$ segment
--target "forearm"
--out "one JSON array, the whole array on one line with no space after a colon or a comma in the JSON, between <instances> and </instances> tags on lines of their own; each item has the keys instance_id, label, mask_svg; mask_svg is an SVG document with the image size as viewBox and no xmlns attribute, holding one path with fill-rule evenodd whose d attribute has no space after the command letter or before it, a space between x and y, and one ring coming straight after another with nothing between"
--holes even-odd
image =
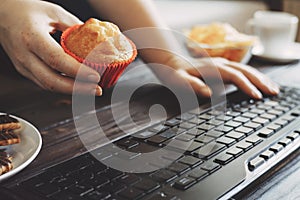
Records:
<instances>
[{"instance_id":1,"label":"forearm","mask_svg":"<svg viewBox=\"0 0 300 200\"><path fill-rule=\"evenodd\" d=\"M136 44L139 50L139 54L146 63L158 63L165 64L169 62L169 60L173 59L174 55L182 55L181 48L178 42L175 38L171 30L169 30L166 24L164 24L152 1L148 0L89 0L95 9L103 16L118 25Z\"/></svg>"}]
</instances>

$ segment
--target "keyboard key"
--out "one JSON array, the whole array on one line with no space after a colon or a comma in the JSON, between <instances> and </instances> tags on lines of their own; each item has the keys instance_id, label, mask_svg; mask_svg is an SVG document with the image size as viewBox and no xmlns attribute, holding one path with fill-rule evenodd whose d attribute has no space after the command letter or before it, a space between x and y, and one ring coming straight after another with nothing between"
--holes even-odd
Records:
<instances>
[{"instance_id":1,"label":"keyboard key","mask_svg":"<svg viewBox=\"0 0 300 200\"><path fill-rule=\"evenodd\" d=\"M192 156L184 156L184 157L178 160L178 162L183 163L188 165L192 168L193 168L201 164L202 162L203 164L203 161L199 159Z\"/></svg>"},{"instance_id":2,"label":"keyboard key","mask_svg":"<svg viewBox=\"0 0 300 200\"><path fill-rule=\"evenodd\" d=\"M242 113L233 111L227 111L226 114L227 116L236 117L240 115Z\"/></svg>"},{"instance_id":3,"label":"keyboard key","mask_svg":"<svg viewBox=\"0 0 300 200\"><path fill-rule=\"evenodd\" d=\"M248 122L244 124L244 127L253 128L251 129L257 130L263 127L262 124L253 122L251 121L252 122Z\"/></svg>"},{"instance_id":4,"label":"keyboard key","mask_svg":"<svg viewBox=\"0 0 300 200\"><path fill-rule=\"evenodd\" d=\"M177 189L181 190L185 190L189 188L196 183L196 180L194 178L188 177L183 177L179 178L174 184L173 187L175 187Z\"/></svg>"},{"instance_id":5,"label":"keyboard key","mask_svg":"<svg viewBox=\"0 0 300 200\"><path fill-rule=\"evenodd\" d=\"M210 124L204 123L206 124L201 124L198 126L196 127L198 128L205 131L208 131L216 127Z\"/></svg>"},{"instance_id":6,"label":"keyboard key","mask_svg":"<svg viewBox=\"0 0 300 200\"><path fill-rule=\"evenodd\" d=\"M197 181L201 180L209 175L209 172L205 170L201 169L201 167L197 167L195 168L188 173L188 176L193 178L197 180Z\"/></svg>"},{"instance_id":7,"label":"keyboard key","mask_svg":"<svg viewBox=\"0 0 300 200\"><path fill-rule=\"evenodd\" d=\"M247 113L244 113L240 116L247 118L252 119L258 116L258 114L249 112L245 112Z\"/></svg>"},{"instance_id":8,"label":"keyboard key","mask_svg":"<svg viewBox=\"0 0 300 200\"><path fill-rule=\"evenodd\" d=\"M172 164L168 166L168 170L172 171L178 174L182 174L186 172L190 169L188 165L182 163L176 162L172 163Z\"/></svg>"},{"instance_id":9,"label":"keyboard key","mask_svg":"<svg viewBox=\"0 0 300 200\"><path fill-rule=\"evenodd\" d=\"M195 117L195 115L190 113L184 113L179 116L175 118L181 120L186 121L194 117Z\"/></svg>"},{"instance_id":10,"label":"keyboard key","mask_svg":"<svg viewBox=\"0 0 300 200\"><path fill-rule=\"evenodd\" d=\"M126 148L124 149L129 149L133 147L138 145L139 143L136 141L129 138L125 138L127 139L122 139L116 142L117 145Z\"/></svg>"},{"instance_id":11,"label":"keyboard key","mask_svg":"<svg viewBox=\"0 0 300 200\"><path fill-rule=\"evenodd\" d=\"M292 141L292 140L288 138L284 138L282 139L278 142L278 143L284 146L285 147L291 143Z\"/></svg>"},{"instance_id":12,"label":"keyboard key","mask_svg":"<svg viewBox=\"0 0 300 200\"><path fill-rule=\"evenodd\" d=\"M146 139L152 136L156 135L156 133L155 132L147 131L148 130L137 133L133 135L134 139L143 139L141 140Z\"/></svg>"},{"instance_id":13,"label":"keyboard key","mask_svg":"<svg viewBox=\"0 0 300 200\"><path fill-rule=\"evenodd\" d=\"M278 153L280 151L284 148L283 145L279 144L274 144L276 145L271 146L269 150L275 152L273 153Z\"/></svg>"},{"instance_id":14,"label":"keyboard key","mask_svg":"<svg viewBox=\"0 0 300 200\"><path fill-rule=\"evenodd\" d=\"M81 200L82 198L82 197L76 194L70 193L67 191L60 191L62 192L58 192L52 195L51 198L51 199L56 200L63 200L61 199L68 200Z\"/></svg>"},{"instance_id":15,"label":"keyboard key","mask_svg":"<svg viewBox=\"0 0 300 200\"><path fill-rule=\"evenodd\" d=\"M216 156L216 159L215 157L214 162L219 163L217 164L225 165L227 164L234 159L234 156L229 154L227 154L223 152L223 153L220 154Z\"/></svg>"},{"instance_id":16,"label":"keyboard key","mask_svg":"<svg viewBox=\"0 0 300 200\"><path fill-rule=\"evenodd\" d=\"M260 130L258 134L260 137L267 138L274 134L275 133L274 130L265 128L261 130Z\"/></svg>"},{"instance_id":17,"label":"keyboard key","mask_svg":"<svg viewBox=\"0 0 300 200\"><path fill-rule=\"evenodd\" d=\"M68 189L66 190L69 191L70 193L77 194L79 196L83 196L94 190L93 186L88 183L79 183L75 185L74 185Z\"/></svg>"},{"instance_id":18,"label":"keyboard key","mask_svg":"<svg viewBox=\"0 0 300 200\"><path fill-rule=\"evenodd\" d=\"M212 173L221 168L221 167L220 165L216 163L211 161L209 161L205 162L202 166L201 164L201 169L208 171L210 173Z\"/></svg>"},{"instance_id":19,"label":"keyboard key","mask_svg":"<svg viewBox=\"0 0 300 200\"><path fill-rule=\"evenodd\" d=\"M237 143L236 147L244 150L242 151L246 151L245 152L251 149L253 146L252 144L243 140L244 141L242 141L238 143Z\"/></svg>"},{"instance_id":20,"label":"keyboard key","mask_svg":"<svg viewBox=\"0 0 300 200\"><path fill-rule=\"evenodd\" d=\"M50 196L60 191L60 188L57 186L52 184L46 183L44 184L42 184L37 187L34 187L34 190L41 194L46 196Z\"/></svg>"},{"instance_id":21,"label":"keyboard key","mask_svg":"<svg viewBox=\"0 0 300 200\"><path fill-rule=\"evenodd\" d=\"M249 170L252 171L253 171L263 164L264 164L265 160L264 159L260 157L257 157L253 159L248 163Z\"/></svg>"},{"instance_id":22,"label":"keyboard key","mask_svg":"<svg viewBox=\"0 0 300 200\"><path fill-rule=\"evenodd\" d=\"M239 126L243 124L240 122L236 122L232 120L229 121L224 124L227 126L229 126L235 128L239 127Z\"/></svg>"},{"instance_id":23,"label":"keyboard key","mask_svg":"<svg viewBox=\"0 0 300 200\"><path fill-rule=\"evenodd\" d=\"M206 113L203 114L199 115L199 117L200 119L209 120L215 117L212 115L210 115Z\"/></svg>"},{"instance_id":24,"label":"keyboard key","mask_svg":"<svg viewBox=\"0 0 300 200\"><path fill-rule=\"evenodd\" d=\"M220 138L219 138L215 141L218 143L223 144L227 146L230 146L234 144L235 143L236 143L235 139L230 138L226 137L222 137Z\"/></svg>"},{"instance_id":25,"label":"keyboard key","mask_svg":"<svg viewBox=\"0 0 300 200\"><path fill-rule=\"evenodd\" d=\"M178 134L172 129L169 129L159 134L161 136L167 139L169 139L174 137Z\"/></svg>"},{"instance_id":26,"label":"keyboard key","mask_svg":"<svg viewBox=\"0 0 300 200\"><path fill-rule=\"evenodd\" d=\"M252 121L256 123L258 123L262 125L267 125L265 124L269 123L269 120L265 118L257 117L252 120Z\"/></svg>"},{"instance_id":27,"label":"keyboard key","mask_svg":"<svg viewBox=\"0 0 300 200\"><path fill-rule=\"evenodd\" d=\"M210 119L212 120L207 121L207 123L213 125L214 126L218 126L224 123L223 121L215 119Z\"/></svg>"},{"instance_id":28,"label":"keyboard key","mask_svg":"<svg viewBox=\"0 0 300 200\"><path fill-rule=\"evenodd\" d=\"M219 153L227 147L223 144L221 144L214 142L212 142L208 144L193 152L193 156L194 155L198 157L204 159L208 159Z\"/></svg>"},{"instance_id":29,"label":"keyboard key","mask_svg":"<svg viewBox=\"0 0 300 200\"><path fill-rule=\"evenodd\" d=\"M233 127L222 125L220 126L219 126L214 130L219 131L225 133L227 133L233 130Z\"/></svg>"},{"instance_id":30,"label":"keyboard key","mask_svg":"<svg viewBox=\"0 0 300 200\"><path fill-rule=\"evenodd\" d=\"M296 139L299 137L299 133L297 132L293 132L291 133L286 137L294 141Z\"/></svg>"},{"instance_id":31,"label":"keyboard key","mask_svg":"<svg viewBox=\"0 0 300 200\"><path fill-rule=\"evenodd\" d=\"M146 140L149 144L152 144L157 146L161 146L163 142L167 141L165 140L169 140L168 139L159 135L155 135L151 137Z\"/></svg>"},{"instance_id":32,"label":"keyboard key","mask_svg":"<svg viewBox=\"0 0 300 200\"><path fill-rule=\"evenodd\" d=\"M124 184L116 182L111 182L107 184L102 187L101 186L101 190L110 192L110 193L114 194L121 191L125 189L127 187Z\"/></svg>"},{"instance_id":33,"label":"keyboard key","mask_svg":"<svg viewBox=\"0 0 300 200\"><path fill-rule=\"evenodd\" d=\"M249 112L260 115L261 114L265 113L265 111L261 109L255 108L254 108L249 111Z\"/></svg>"},{"instance_id":34,"label":"keyboard key","mask_svg":"<svg viewBox=\"0 0 300 200\"><path fill-rule=\"evenodd\" d=\"M186 130L191 129L196 126L196 124L187 122L182 122L184 123L180 123L179 126L181 128L186 129L188 129Z\"/></svg>"},{"instance_id":35,"label":"keyboard key","mask_svg":"<svg viewBox=\"0 0 300 200\"><path fill-rule=\"evenodd\" d=\"M198 117L195 117L187 121L190 123L192 123L196 125L199 125L205 122L205 120L197 118Z\"/></svg>"},{"instance_id":36,"label":"keyboard key","mask_svg":"<svg viewBox=\"0 0 300 200\"><path fill-rule=\"evenodd\" d=\"M163 182L169 182L173 180L177 177L176 173L170 171L165 169L163 169L158 171L157 171L152 174L151 176L156 180L159 182L165 183Z\"/></svg>"},{"instance_id":37,"label":"keyboard key","mask_svg":"<svg viewBox=\"0 0 300 200\"><path fill-rule=\"evenodd\" d=\"M246 142L252 143L254 146L262 142L263 141L259 136L255 135L252 135L246 138Z\"/></svg>"},{"instance_id":38,"label":"keyboard key","mask_svg":"<svg viewBox=\"0 0 300 200\"><path fill-rule=\"evenodd\" d=\"M202 135L195 139L196 142L200 142L206 144L214 140L214 139L215 138L211 137L204 135Z\"/></svg>"},{"instance_id":39,"label":"keyboard key","mask_svg":"<svg viewBox=\"0 0 300 200\"><path fill-rule=\"evenodd\" d=\"M159 188L160 188L160 185L156 182L152 180L148 179L142 179L141 181L134 185L133 186L139 189L144 191L146 193L150 193Z\"/></svg>"},{"instance_id":40,"label":"keyboard key","mask_svg":"<svg viewBox=\"0 0 300 200\"><path fill-rule=\"evenodd\" d=\"M126 175L121 177L116 180L116 181L124 184L128 186L129 185L135 184L136 183L140 181L141 179L137 176L133 174L126 174Z\"/></svg>"},{"instance_id":41,"label":"keyboard key","mask_svg":"<svg viewBox=\"0 0 300 200\"><path fill-rule=\"evenodd\" d=\"M196 137L197 137L205 133L205 131L203 130L201 130L197 128L192 128L194 129L191 129L187 131L186 130L186 134L192 135Z\"/></svg>"},{"instance_id":42,"label":"keyboard key","mask_svg":"<svg viewBox=\"0 0 300 200\"><path fill-rule=\"evenodd\" d=\"M192 142L188 148L185 150L188 152L192 152L198 149L203 146L204 146L204 144L199 142L195 142L197 141L193 142Z\"/></svg>"},{"instance_id":43,"label":"keyboard key","mask_svg":"<svg viewBox=\"0 0 300 200\"><path fill-rule=\"evenodd\" d=\"M205 135L208 136L216 138L222 137L220 136L224 135L224 133L219 131L211 130L207 132L206 131Z\"/></svg>"},{"instance_id":44,"label":"keyboard key","mask_svg":"<svg viewBox=\"0 0 300 200\"><path fill-rule=\"evenodd\" d=\"M282 127L286 126L288 123L288 121L281 119L277 119L279 120L274 121L274 123L280 125Z\"/></svg>"},{"instance_id":45,"label":"keyboard key","mask_svg":"<svg viewBox=\"0 0 300 200\"><path fill-rule=\"evenodd\" d=\"M290 122L294 120L295 120L295 118L297 117L293 116L289 115L291 116L284 116L282 119L287 121Z\"/></svg>"},{"instance_id":46,"label":"keyboard key","mask_svg":"<svg viewBox=\"0 0 300 200\"><path fill-rule=\"evenodd\" d=\"M259 157L265 158L263 159L267 160L271 158L275 155L274 152L270 151L271 150L267 150L265 151L259 155L261 156Z\"/></svg>"},{"instance_id":47,"label":"keyboard key","mask_svg":"<svg viewBox=\"0 0 300 200\"><path fill-rule=\"evenodd\" d=\"M183 133L184 134L178 135L180 136L175 137L175 139L183 141L188 142L195 138L195 136Z\"/></svg>"},{"instance_id":48,"label":"keyboard key","mask_svg":"<svg viewBox=\"0 0 300 200\"><path fill-rule=\"evenodd\" d=\"M281 126L277 124L270 124L265 127L269 129L276 131L275 132L281 129Z\"/></svg>"},{"instance_id":49,"label":"keyboard key","mask_svg":"<svg viewBox=\"0 0 300 200\"><path fill-rule=\"evenodd\" d=\"M235 147L232 147L226 151L226 153L234 156L235 157L237 157L243 154L243 149Z\"/></svg>"},{"instance_id":50,"label":"keyboard key","mask_svg":"<svg viewBox=\"0 0 300 200\"><path fill-rule=\"evenodd\" d=\"M151 131L157 133L167 130L169 127L164 125L165 124L161 124L157 125L149 129L149 131Z\"/></svg>"},{"instance_id":51,"label":"keyboard key","mask_svg":"<svg viewBox=\"0 0 300 200\"><path fill-rule=\"evenodd\" d=\"M249 121L250 121L250 119L245 117L239 116L237 117L236 117L232 120L238 122L245 123Z\"/></svg>"},{"instance_id":52,"label":"keyboard key","mask_svg":"<svg viewBox=\"0 0 300 200\"><path fill-rule=\"evenodd\" d=\"M219 115L221 116L217 116L216 119L224 121L228 121L232 119L234 117L225 115Z\"/></svg>"},{"instance_id":53,"label":"keyboard key","mask_svg":"<svg viewBox=\"0 0 300 200\"><path fill-rule=\"evenodd\" d=\"M245 138L245 135L239 132L233 131L230 132L225 135L227 137L232 138L238 141L243 140L241 139Z\"/></svg>"},{"instance_id":54,"label":"keyboard key","mask_svg":"<svg viewBox=\"0 0 300 200\"><path fill-rule=\"evenodd\" d=\"M269 113L265 113L259 116L262 118L264 118L269 120L272 121L276 118L276 115L268 114Z\"/></svg>"},{"instance_id":55,"label":"keyboard key","mask_svg":"<svg viewBox=\"0 0 300 200\"><path fill-rule=\"evenodd\" d=\"M165 125L173 127L171 126L175 126L179 124L180 122L181 121L175 118L173 118L168 120L165 122Z\"/></svg>"},{"instance_id":56,"label":"keyboard key","mask_svg":"<svg viewBox=\"0 0 300 200\"><path fill-rule=\"evenodd\" d=\"M147 200L175 200L177 199L175 195L163 192L160 192L156 193L149 199Z\"/></svg>"},{"instance_id":57,"label":"keyboard key","mask_svg":"<svg viewBox=\"0 0 300 200\"><path fill-rule=\"evenodd\" d=\"M105 177L109 178L110 179L114 179L120 177L124 175L124 172L122 172L112 168L108 168L105 172L106 173L103 173Z\"/></svg>"},{"instance_id":58,"label":"keyboard key","mask_svg":"<svg viewBox=\"0 0 300 200\"><path fill-rule=\"evenodd\" d=\"M248 128L243 126L241 126L237 128L236 127L235 131L240 132L246 135L249 135L253 133L254 131L252 128Z\"/></svg>"},{"instance_id":59,"label":"keyboard key","mask_svg":"<svg viewBox=\"0 0 300 200\"><path fill-rule=\"evenodd\" d=\"M143 191L140 190L135 188L126 188L126 189L118 193L118 195L125 198L130 200L134 200L143 197L141 196L145 196L144 195Z\"/></svg>"},{"instance_id":60,"label":"keyboard key","mask_svg":"<svg viewBox=\"0 0 300 200\"><path fill-rule=\"evenodd\" d=\"M269 100L271 101L266 101L264 104L268 106L275 107L279 105L280 104L276 101Z\"/></svg>"},{"instance_id":61,"label":"keyboard key","mask_svg":"<svg viewBox=\"0 0 300 200\"><path fill-rule=\"evenodd\" d=\"M107 193L109 192L103 191L99 191L96 190L92 191L87 194L83 197L83 199L96 200L103 199L107 199L111 197L111 194Z\"/></svg>"},{"instance_id":62,"label":"keyboard key","mask_svg":"<svg viewBox=\"0 0 300 200\"><path fill-rule=\"evenodd\" d=\"M280 115L284 114L284 112L280 110L272 109L270 110L268 110L267 113L278 116L282 116Z\"/></svg>"},{"instance_id":63,"label":"keyboard key","mask_svg":"<svg viewBox=\"0 0 300 200\"><path fill-rule=\"evenodd\" d=\"M199 148L204 145L203 144L198 142L187 142L179 140L173 140L165 146L167 147L165 148L168 148L172 150L179 151L179 153L184 153L186 151L191 151L195 149Z\"/></svg>"}]
</instances>

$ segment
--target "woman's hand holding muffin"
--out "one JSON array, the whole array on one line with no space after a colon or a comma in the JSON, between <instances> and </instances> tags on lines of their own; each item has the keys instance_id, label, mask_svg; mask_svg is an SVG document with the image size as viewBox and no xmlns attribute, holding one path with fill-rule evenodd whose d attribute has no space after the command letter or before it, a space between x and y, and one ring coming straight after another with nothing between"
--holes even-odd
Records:
<instances>
[{"instance_id":1,"label":"woman's hand holding muffin","mask_svg":"<svg viewBox=\"0 0 300 200\"><path fill-rule=\"evenodd\" d=\"M91 94L99 96L102 94L102 90L98 85L100 78L99 74L94 70L86 66L82 65L73 58L64 52L60 45L52 38L50 34L57 30L63 31L67 28L73 25L82 23L80 20L57 5L42 1L36 0L5 0L1 2L0 13L1 20L0 25L0 41L2 46L12 61L17 71L34 82L41 87L47 90L71 94L73 91L73 84L80 68L80 72L77 77L80 81L76 84L75 93L87 94Z\"/></svg>"}]
</instances>

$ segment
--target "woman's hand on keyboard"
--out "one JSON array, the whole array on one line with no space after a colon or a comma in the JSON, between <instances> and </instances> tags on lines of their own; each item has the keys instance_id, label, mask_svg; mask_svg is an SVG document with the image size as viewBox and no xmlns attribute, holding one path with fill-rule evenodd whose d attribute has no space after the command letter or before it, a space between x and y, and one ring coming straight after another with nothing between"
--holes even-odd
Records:
<instances>
[{"instance_id":1,"label":"woman's hand on keyboard","mask_svg":"<svg viewBox=\"0 0 300 200\"><path fill-rule=\"evenodd\" d=\"M270 95L275 95L279 93L279 89L278 85L273 82L270 78L260 72L251 66L235 62L229 61L223 58L202 58L187 62L180 59L175 58L170 60L165 64L173 69L170 75L170 70L164 70L161 68L158 70L154 70L159 78L163 81L176 84L188 83L193 88L195 92L206 97L211 96L212 92L211 88L207 85L223 82L226 83L232 83L248 95L253 98L258 99L262 98L262 93ZM209 84L205 84L205 82Z\"/></svg>"},{"instance_id":2,"label":"woman's hand on keyboard","mask_svg":"<svg viewBox=\"0 0 300 200\"><path fill-rule=\"evenodd\" d=\"M42 1L5 0L1 2L0 13L1 18L0 27L0 40L1 44L13 63L17 71L34 82L41 87L47 90L65 93L72 93L77 73L80 69L80 73L78 77L80 81L76 82L76 87L74 92L89 94L101 95L101 89L97 84L100 78L97 72L87 67L82 65L70 56L64 52L60 45L52 38L50 34L57 30L63 31L68 27L82 22L62 8L54 4Z\"/></svg>"}]
</instances>

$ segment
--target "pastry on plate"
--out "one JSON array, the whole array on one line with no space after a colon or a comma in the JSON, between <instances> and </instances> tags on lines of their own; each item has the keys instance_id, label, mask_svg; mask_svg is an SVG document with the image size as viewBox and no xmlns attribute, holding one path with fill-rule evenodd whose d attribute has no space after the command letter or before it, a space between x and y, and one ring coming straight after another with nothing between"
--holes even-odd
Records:
<instances>
[{"instance_id":1,"label":"pastry on plate","mask_svg":"<svg viewBox=\"0 0 300 200\"><path fill-rule=\"evenodd\" d=\"M9 115L5 114L1 114L0 117L0 132L4 130L13 130L21 128L21 126L20 122L16 119L12 117Z\"/></svg>"},{"instance_id":2,"label":"pastry on plate","mask_svg":"<svg viewBox=\"0 0 300 200\"><path fill-rule=\"evenodd\" d=\"M247 35L239 32L233 27L227 23L210 23L212 24L196 25L186 32L187 39L186 43L189 50L193 57L199 57L207 56L214 57L222 57L232 61L242 62L251 55L251 49L257 41L257 37Z\"/></svg>"}]
</instances>

